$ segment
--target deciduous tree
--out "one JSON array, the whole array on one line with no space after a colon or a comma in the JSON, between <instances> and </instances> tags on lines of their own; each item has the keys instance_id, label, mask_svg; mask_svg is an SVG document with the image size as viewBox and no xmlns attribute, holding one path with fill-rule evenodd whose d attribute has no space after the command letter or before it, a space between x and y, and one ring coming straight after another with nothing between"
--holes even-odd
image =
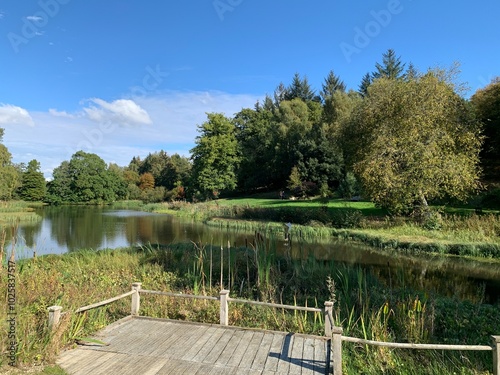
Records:
<instances>
[{"instance_id":1,"label":"deciduous tree","mask_svg":"<svg viewBox=\"0 0 500 375\"><path fill-rule=\"evenodd\" d=\"M428 199L448 196L464 200L472 190L477 187L479 173L478 164L478 156L481 144L480 127L466 101L454 92L454 86L449 82L438 77L444 77L440 72L431 71L417 79L408 81L380 78L374 81L370 88L370 93L355 111L349 124L346 128L345 141L348 145L351 157L351 164L361 181L365 191L375 202L396 212L408 211L417 202L425 206Z\"/></svg>"},{"instance_id":2,"label":"deciduous tree","mask_svg":"<svg viewBox=\"0 0 500 375\"><path fill-rule=\"evenodd\" d=\"M207 113L208 120L197 127L200 135L196 137L196 146L190 151L193 164L193 174L192 178L194 187L206 198L214 198L218 197L219 193L225 190L233 190L236 186L237 179L236 174L237 167L240 159L238 155L237 144L235 133L236 129L233 123L221 113Z\"/></svg>"}]
</instances>

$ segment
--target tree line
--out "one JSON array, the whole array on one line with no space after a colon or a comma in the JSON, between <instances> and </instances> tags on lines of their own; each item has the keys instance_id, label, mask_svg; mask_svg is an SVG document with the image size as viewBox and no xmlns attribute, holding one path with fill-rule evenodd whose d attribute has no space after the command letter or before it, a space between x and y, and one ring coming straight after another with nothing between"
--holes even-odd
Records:
<instances>
[{"instance_id":1,"label":"tree line","mask_svg":"<svg viewBox=\"0 0 500 375\"><path fill-rule=\"evenodd\" d=\"M51 203L97 203L125 199L139 199L149 202L180 199L201 200L218 198L222 194L239 194L270 190L287 190L288 194L329 196L334 192L343 197L361 195L395 212L409 212L416 206L427 206L427 201L438 198L465 199L480 187L481 179L497 179L500 166L500 79L496 79L468 99L463 98L463 87L457 80L456 66L446 70L435 68L420 73L412 64L404 64L393 50L388 50L373 71L363 76L357 91L347 89L343 81L332 71L326 76L319 93L312 88L306 76L295 75L289 85L280 83L275 90L252 108L245 108L231 117L218 113L208 113L206 121L198 126L199 132L189 158L177 154L169 155L164 151L152 153L145 158L133 157L128 166L107 165L99 156L79 151L53 171L53 180L45 185L36 159L25 166L13 165L5 145L0 145L0 199L18 198L30 200L44 200Z\"/></svg>"}]
</instances>

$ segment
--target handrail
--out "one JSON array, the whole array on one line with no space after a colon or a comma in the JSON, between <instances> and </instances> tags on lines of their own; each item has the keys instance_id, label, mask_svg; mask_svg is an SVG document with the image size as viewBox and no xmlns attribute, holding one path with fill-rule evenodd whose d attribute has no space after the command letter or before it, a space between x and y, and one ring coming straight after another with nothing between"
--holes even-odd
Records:
<instances>
[{"instance_id":1,"label":"handrail","mask_svg":"<svg viewBox=\"0 0 500 375\"><path fill-rule=\"evenodd\" d=\"M75 310L75 313L79 313L83 312L99 307L109 304L120 299L124 298L133 294L135 294L135 291L131 291L127 292L115 297L110 298L106 300L89 305L82 307L78 308L80 309Z\"/></svg>"},{"instance_id":2,"label":"handrail","mask_svg":"<svg viewBox=\"0 0 500 375\"><path fill-rule=\"evenodd\" d=\"M335 375L342 375L342 342L347 342L384 347L395 348L425 350L446 350L469 351L493 351L493 375L500 375L500 336L492 336L492 345L455 345L433 344L397 343L355 338L342 335L342 328L334 326L334 321L332 313L333 302L325 302L325 308L318 308L297 306L238 299L229 297L229 290L221 290L219 297L157 291L141 289L141 283L132 283L132 290L115 297L110 298L106 300L82 307L76 310L75 313L83 312L95 308L103 306L128 296L132 296L132 302L131 315L138 315L140 306L140 294L152 294L173 297L220 301L220 321L221 325L228 325L228 302L243 303L262 306L311 312L323 312L325 317L325 335L331 338L331 358L333 370ZM62 307L58 306L52 306L48 308L49 312L49 326L52 330L58 325L62 312Z\"/></svg>"},{"instance_id":3,"label":"handrail","mask_svg":"<svg viewBox=\"0 0 500 375\"><path fill-rule=\"evenodd\" d=\"M310 312L322 312L325 310L324 309L308 307L297 306L280 304L263 302L259 301L255 301L240 299L236 299L228 297L227 299L229 302L244 303L255 305L270 307L286 309L294 310L298 310Z\"/></svg>"},{"instance_id":4,"label":"handrail","mask_svg":"<svg viewBox=\"0 0 500 375\"><path fill-rule=\"evenodd\" d=\"M219 300L219 297L209 296L195 295L178 293L166 292L157 291L141 289L140 288L139 293L151 294L168 296L175 297L195 299L215 300Z\"/></svg>"},{"instance_id":5,"label":"handrail","mask_svg":"<svg viewBox=\"0 0 500 375\"><path fill-rule=\"evenodd\" d=\"M438 344L427 344L405 343L399 343L387 342L371 340L356 338L346 336L342 336L342 341L384 347L396 348L413 349L438 350L448 350L471 351L491 351L494 349L490 346L482 345L460 345Z\"/></svg>"}]
</instances>

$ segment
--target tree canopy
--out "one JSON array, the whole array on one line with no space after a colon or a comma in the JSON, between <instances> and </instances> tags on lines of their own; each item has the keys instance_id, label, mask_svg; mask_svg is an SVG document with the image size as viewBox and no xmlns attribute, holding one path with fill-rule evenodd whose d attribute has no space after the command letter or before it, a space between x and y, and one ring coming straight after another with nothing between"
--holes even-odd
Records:
<instances>
[{"instance_id":1,"label":"tree canopy","mask_svg":"<svg viewBox=\"0 0 500 375\"><path fill-rule=\"evenodd\" d=\"M375 202L396 212L403 212L412 208L417 201L425 205L427 199L449 196L460 199L466 198L468 193L477 187L479 174L478 165L478 156L481 144L479 135L481 126L474 117L470 106L465 100L455 93L451 84L439 78L439 74L431 71L415 80L396 80L388 78L380 78L374 81L369 89L369 94L356 109L345 131L346 145L352 167L361 180L365 193Z\"/></svg>"},{"instance_id":2,"label":"tree canopy","mask_svg":"<svg viewBox=\"0 0 500 375\"><path fill-rule=\"evenodd\" d=\"M192 179L194 187L203 197L217 198L221 191L235 189L237 180L236 173L240 158L237 147L237 142L235 133L236 127L230 120L220 113L207 113L208 120L197 127L200 135L196 137L196 146L191 150L193 166L193 172Z\"/></svg>"},{"instance_id":3,"label":"tree canopy","mask_svg":"<svg viewBox=\"0 0 500 375\"><path fill-rule=\"evenodd\" d=\"M53 203L69 202L72 203L97 203L112 202L116 200L125 198L123 186L125 182L121 175L109 171L105 162L98 155L79 151L72 156L71 160L62 162L60 166L55 169L53 173L53 179L48 185L48 189L49 201Z\"/></svg>"}]
</instances>

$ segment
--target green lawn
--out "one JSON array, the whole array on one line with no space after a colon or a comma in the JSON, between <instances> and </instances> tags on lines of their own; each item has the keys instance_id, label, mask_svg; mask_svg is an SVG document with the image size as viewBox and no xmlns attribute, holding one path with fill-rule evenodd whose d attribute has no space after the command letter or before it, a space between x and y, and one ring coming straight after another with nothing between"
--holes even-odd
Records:
<instances>
[{"instance_id":1,"label":"green lawn","mask_svg":"<svg viewBox=\"0 0 500 375\"><path fill-rule=\"evenodd\" d=\"M233 205L255 207L271 207L278 208L283 207L306 208L318 208L323 206L325 201L321 199L307 200L285 200L275 199L253 198L233 198L229 199L220 199L210 203L229 206ZM331 211L348 208L360 210L365 216L383 216L387 215L387 211L376 207L372 202L363 201L353 202L340 199L330 199L327 205L329 210Z\"/></svg>"}]
</instances>

